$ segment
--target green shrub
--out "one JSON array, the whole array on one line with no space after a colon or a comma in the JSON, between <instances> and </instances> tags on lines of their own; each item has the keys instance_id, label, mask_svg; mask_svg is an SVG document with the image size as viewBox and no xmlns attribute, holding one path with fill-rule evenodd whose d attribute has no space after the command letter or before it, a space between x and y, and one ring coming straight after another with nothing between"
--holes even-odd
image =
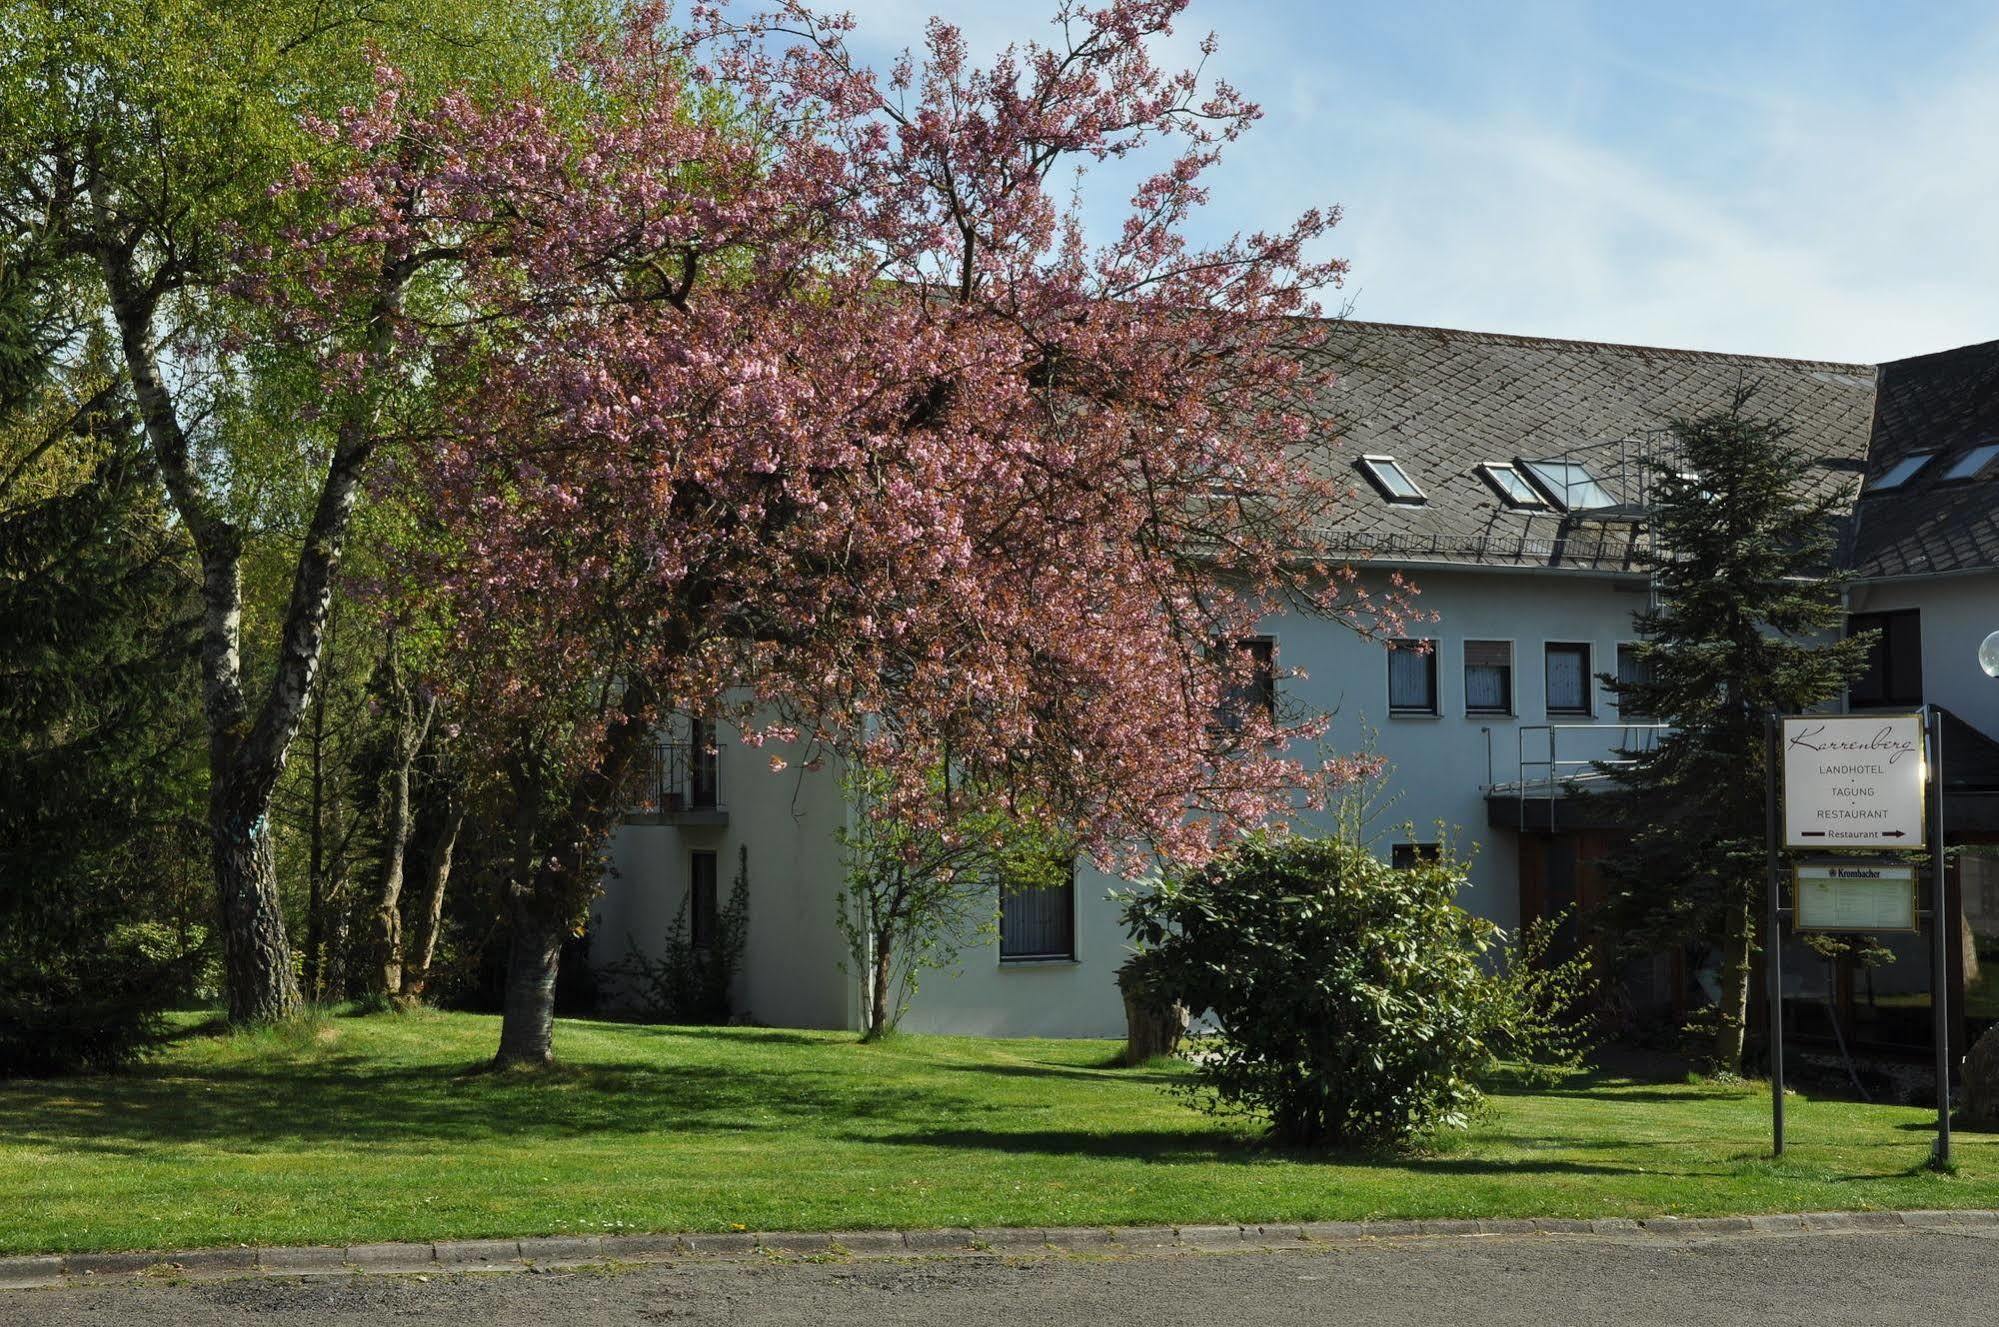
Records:
<instances>
[{"instance_id":1,"label":"green shrub","mask_svg":"<svg viewBox=\"0 0 1999 1327\"><path fill-rule=\"evenodd\" d=\"M691 897L685 898L666 934L659 957L650 957L630 938L627 957L606 967L606 973L620 980L645 1015L654 1021L670 1023L720 1024L732 1017L731 987L746 945L748 924L747 847L740 849L739 867L727 902L718 908L714 936L701 946L693 942L690 921Z\"/></svg>"},{"instance_id":2,"label":"green shrub","mask_svg":"<svg viewBox=\"0 0 1999 1327\"><path fill-rule=\"evenodd\" d=\"M0 1078L112 1069L122 1065L163 1036L163 1010L190 997L200 976L203 956L198 935L185 941L157 923L133 923L111 927L94 947L66 949L43 948L0 954Z\"/></svg>"},{"instance_id":3,"label":"green shrub","mask_svg":"<svg viewBox=\"0 0 1999 1327\"><path fill-rule=\"evenodd\" d=\"M1285 1143L1350 1147L1398 1145L1441 1129L1465 1126L1483 1098L1478 1082L1500 1055L1561 1058L1576 1053L1549 1035L1583 970L1573 962L1553 988L1514 962L1497 962L1504 938L1496 926L1456 906L1464 868L1450 859L1393 869L1350 840L1256 836L1198 871L1127 897L1125 917L1135 940L1152 953L1162 982L1192 1009L1208 1011L1221 1033L1216 1047L1198 1061L1196 1083L1211 1109L1259 1114Z\"/></svg>"}]
</instances>

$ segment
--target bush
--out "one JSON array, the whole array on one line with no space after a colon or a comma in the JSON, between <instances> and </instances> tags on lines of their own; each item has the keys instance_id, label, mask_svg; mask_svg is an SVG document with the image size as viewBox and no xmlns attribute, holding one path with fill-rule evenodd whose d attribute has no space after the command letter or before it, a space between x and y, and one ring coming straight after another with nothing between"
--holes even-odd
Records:
<instances>
[{"instance_id":1,"label":"bush","mask_svg":"<svg viewBox=\"0 0 1999 1327\"><path fill-rule=\"evenodd\" d=\"M1285 1143L1355 1147L1401 1144L1437 1130L1465 1126L1483 1098L1478 1082L1500 1055L1574 1057L1555 1006L1568 1003L1581 980L1581 964L1567 964L1553 987L1518 963L1492 963L1504 939L1497 927L1455 905L1464 869L1451 859L1392 869L1351 840L1256 836L1202 869L1127 898L1125 917L1135 939L1153 954L1162 982L1190 1008L1209 1010L1222 1035L1215 1050L1198 1063L1196 1081L1210 1108L1263 1115Z\"/></svg>"},{"instance_id":2,"label":"bush","mask_svg":"<svg viewBox=\"0 0 1999 1327\"><path fill-rule=\"evenodd\" d=\"M186 942L158 924L134 923L112 927L91 949L0 954L0 1078L111 1069L123 1065L164 1035L163 1010L192 996L201 973L203 956L199 935Z\"/></svg>"},{"instance_id":3,"label":"bush","mask_svg":"<svg viewBox=\"0 0 1999 1327\"><path fill-rule=\"evenodd\" d=\"M607 966L606 974L619 979L648 1018L665 1023L724 1023L732 1016L730 989L746 945L748 921L747 847L740 849L739 866L728 901L717 910L715 933L710 943L696 946L691 939L690 897L685 899L667 932L659 958L650 957L631 939L626 959Z\"/></svg>"}]
</instances>

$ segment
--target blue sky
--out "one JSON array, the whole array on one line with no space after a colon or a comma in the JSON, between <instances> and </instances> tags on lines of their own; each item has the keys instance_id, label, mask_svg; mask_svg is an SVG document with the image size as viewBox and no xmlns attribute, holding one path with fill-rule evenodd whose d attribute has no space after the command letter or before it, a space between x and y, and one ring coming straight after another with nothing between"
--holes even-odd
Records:
<instances>
[{"instance_id":1,"label":"blue sky","mask_svg":"<svg viewBox=\"0 0 1999 1327\"><path fill-rule=\"evenodd\" d=\"M1172 43L1190 58L1201 34L1215 30L1222 47L1210 66L1264 106L1265 117L1220 173L1200 227L1215 234L1276 223L1313 204L1339 203L1346 212L1332 247L1354 265L1347 288L1328 297L1358 318L1869 363L1999 337L1999 4L1906 0L1902 3L1444 3L1307 4L1297 0L1195 0ZM844 0L861 21L858 50L873 61L918 41L927 14L943 12L982 50L1046 33L1053 0Z\"/></svg>"}]
</instances>

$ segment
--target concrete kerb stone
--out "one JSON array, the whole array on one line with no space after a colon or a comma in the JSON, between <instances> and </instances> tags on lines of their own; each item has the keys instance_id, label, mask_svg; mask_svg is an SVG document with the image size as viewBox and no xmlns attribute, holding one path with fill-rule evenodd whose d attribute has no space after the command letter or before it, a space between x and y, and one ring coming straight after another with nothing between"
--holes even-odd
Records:
<instances>
[{"instance_id":1,"label":"concrete kerb stone","mask_svg":"<svg viewBox=\"0 0 1999 1327\"><path fill-rule=\"evenodd\" d=\"M264 1248L257 1250L258 1271L265 1276L315 1276L351 1274L353 1267L349 1262L349 1250L343 1246L301 1246Z\"/></svg>"},{"instance_id":2,"label":"concrete kerb stone","mask_svg":"<svg viewBox=\"0 0 1999 1327\"><path fill-rule=\"evenodd\" d=\"M679 1239L682 1254L706 1257L750 1257L758 1251L758 1234L743 1232L724 1232L707 1234L682 1235ZM607 1249L615 1249L617 1240L607 1241Z\"/></svg>"},{"instance_id":3,"label":"concrete kerb stone","mask_svg":"<svg viewBox=\"0 0 1999 1327\"><path fill-rule=\"evenodd\" d=\"M151 1268L165 1265L168 1255L158 1252L110 1252L67 1255L63 1260L65 1275L73 1277L103 1277L141 1273Z\"/></svg>"},{"instance_id":4,"label":"concrete kerb stone","mask_svg":"<svg viewBox=\"0 0 1999 1327\"><path fill-rule=\"evenodd\" d=\"M255 1274L273 1277L376 1273L515 1271L603 1262L654 1261L668 1258L741 1259L762 1253L799 1257L826 1255L862 1257L1016 1255L1281 1250L1399 1236L1581 1235L1673 1238L1937 1229L1999 1226L1999 1210L1968 1209L1775 1214L1746 1217L1323 1222L1301 1225L1046 1229L1020 1228L809 1233L577 1236L318 1247L228 1248L171 1253L127 1252L0 1258L0 1289L52 1287L79 1280L151 1273L200 1279Z\"/></svg>"},{"instance_id":5,"label":"concrete kerb stone","mask_svg":"<svg viewBox=\"0 0 1999 1327\"><path fill-rule=\"evenodd\" d=\"M826 1237L831 1251L857 1257L894 1256L903 1255L909 1252L903 1231L867 1231L837 1231Z\"/></svg>"},{"instance_id":6,"label":"concrete kerb stone","mask_svg":"<svg viewBox=\"0 0 1999 1327\"><path fill-rule=\"evenodd\" d=\"M1017 1256L1049 1255L1058 1251L1050 1244L1048 1231L1037 1228L997 1228L977 1232L981 1242L994 1253Z\"/></svg>"},{"instance_id":7,"label":"concrete kerb stone","mask_svg":"<svg viewBox=\"0 0 1999 1327\"><path fill-rule=\"evenodd\" d=\"M441 1266L454 1271L510 1268L523 1261L518 1240L481 1240L438 1242L433 1246L435 1259Z\"/></svg>"},{"instance_id":8,"label":"concrete kerb stone","mask_svg":"<svg viewBox=\"0 0 1999 1327\"><path fill-rule=\"evenodd\" d=\"M605 1261L606 1253L603 1239L596 1236L552 1236L521 1239L518 1246L520 1258L531 1265L539 1267L583 1265Z\"/></svg>"},{"instance_id":9,"label":"concrete kerb stone","mask_svg":"<svg viewBox=\"0 0 1999 1327\"><path fill-rule=\"evenodd\" d=\"M379 1273L406 1273L436 1271L440 1269L436 1261L434 1247L429 1243L390 1242L348 1246L347 1261L349 1265L364 1271Z\"/></svg>"},{"instance_id":10,"label":"concrete kerb stone","mask_svg":"<svg viewBox=\"0 0 1999 1327\"><path fill-rule=\"evenodd\" d=\"M944 1253L980 1253L978 1232L970 1228L944 1228L946 1229L910 1231L904 1233L906 1247L910 1252L935 1254Z\"/></svg>"},{"instance_id":11,"label":"concrete kerb stone","mask_svg":"<svg viewBox=\"0 0 1999 1327\"><path fill-rule=\"evenodd\" d=\"M59 1286L63 1284L64 1260L59 1255L0 1258L0 1289L27 1289Z\"/></svg>"},{"instance_id":12,"label":"concrete kerb stone","mask_svg":"<svg viewBox=\"0 0 1999 1327\"><path fill-rule=\"evenodd\" d=\"M807 1257L825 1255L831 1251L829 1237L826 1233L777 1232L773 1233L760 1233L757 1237L758 1251L768 1254L796 1257Z\"/></svg>"}]
</instances>

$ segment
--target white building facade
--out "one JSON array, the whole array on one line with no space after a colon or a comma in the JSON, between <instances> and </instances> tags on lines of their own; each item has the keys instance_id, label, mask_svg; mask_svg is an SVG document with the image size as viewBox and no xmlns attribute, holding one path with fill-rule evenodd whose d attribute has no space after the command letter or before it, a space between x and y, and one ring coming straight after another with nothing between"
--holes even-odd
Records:
<instances>
[{"instance_id":1,"label":"white building facade","mask_svg":"<svg viewBox=\"0 0 1999 1327\"><path fill-rule=\"evenodd\" d=\"M1844 544L1860 578L1850 592L1856 630L1900 623L1883 637L1882 685L1861 700L1935 701L1985 737L1999 735L1999 684L1976 669L1976 643L1999 624L1999 404L1946 435L1932 422L1909 425L1935 468L1922 481L1871 491L1912 446L1885 443L1878 404L1901 368L1781 360L1345 323L1328 344L1342 374L1324 414L1355 493L1328 524L1370 577L1397 570L1414 582L1431 620L1410 631L1425 647L1369 640L1326 620L1284 613L1260 625L1277 669L1280 706L1332 715L1328 750L1378 753L1387 767L1366 831L1384 860L1426 852L1441 839L1472 861L1465 906L1506 926L1592 901L1594 861L1612 841L1590 825L1565 823L1562 790L1593 761L1648 741L1646 718L1621 714L1601 675L1619 676L1650 586L1640 567L1649 466L1668 463L1668 420L1725 407L1739 385L1759 384L1753 410L1790 420L1825 486L1867 485ZM683 912L697 935L727 896L740 861L747 864L749 926L734 1004L757 1022L846 1029L862 1024L861 984L834 916L842 869L836 831L852 816L837 768L770 770L770 751L683 727L670 733L661 786L615 837L612 873L592 914L592 961L606 966L634 947L654 951ZM1071 892L1001 905L996 938L965 948L956 969L927 973L902 1025L912 1031L1007 1036L1121 1036L1125 1025L1114 974L1128 952L1111 892L1124 884L1081 864ZM1915 552L1880 534L1980 445L1985 430L1994 434L1993 464L1943 489L1978 529L1954 539L1949 569L1906 565ZM1999 342L1966 353L1999 372ZM1661 968L1659 982L1686 987L1687 974ZM1967 784L1963 806L1985 806Z\"/></svg>"}]
</instances>

